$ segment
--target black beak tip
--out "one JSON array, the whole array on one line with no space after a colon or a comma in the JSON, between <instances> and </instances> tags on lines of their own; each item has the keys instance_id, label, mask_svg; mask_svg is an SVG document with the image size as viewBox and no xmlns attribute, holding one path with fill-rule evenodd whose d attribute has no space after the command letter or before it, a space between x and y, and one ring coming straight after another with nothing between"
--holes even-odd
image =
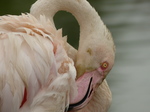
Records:
<instances>
[{"instance_id":1,"label":"black beak tip","mask_svg":"<svg viewBox=\"0 0 150 112\"><path fill-rule=\"evenodd\" d=\"M72 110L73 108L69 106L70 107L66 107L64 112L68 112Z\"/></svg>"},{"instance_id":2,"label":"black beak tip","mask_svg":"<svg viewBox=\"0 0 150 112\"><path fill-rule=\"evenodd\" d=\"M89 84L88 89L86 93L86 94L82 100L77 103L74 104L70 104L69 107L66 107L64 112L68 112L74 109L74 108L79 106L82 105L83 102L87 99L88 95L90 95L93 90L93 88L90 92L90 88L92 81L93 78L91 77Z\"/></svg>"}]
</instances>

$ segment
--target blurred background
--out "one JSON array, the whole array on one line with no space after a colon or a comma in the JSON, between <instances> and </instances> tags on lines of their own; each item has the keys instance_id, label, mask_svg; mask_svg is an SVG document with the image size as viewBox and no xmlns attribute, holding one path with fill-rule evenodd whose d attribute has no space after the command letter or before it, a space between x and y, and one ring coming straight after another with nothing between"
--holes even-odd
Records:
<instances>
[{"instance_id":1,"label":"blurred background","mask_svg":"<svg viewBox=\"0 0 150 112\"><path fill-rule=\"evenodd\" d=\"M108 112L150 112L150 0L88 0L91 4L98 12L104 22L112 33L116 46L117 51L116 52L116 59L114 67L108 76L107 79L108 82L113 95L113 99L111 107ZM78 44L79 30L79 26L77 22L74 17L70 14L65 12L58 12L55 17L55 21L57 28L63 27L63 34L69 36L68 40L73 46L77 48ZM0 0L0 15L13 14L18 15L24 12L29 12L30 6L37 0Z\"/></svg>"}]
</instances>

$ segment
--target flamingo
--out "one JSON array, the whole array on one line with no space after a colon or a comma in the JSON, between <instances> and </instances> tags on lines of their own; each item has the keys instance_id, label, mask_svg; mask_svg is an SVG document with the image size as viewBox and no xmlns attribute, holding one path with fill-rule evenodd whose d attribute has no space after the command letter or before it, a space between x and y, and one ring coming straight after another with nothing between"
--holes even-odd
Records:
<instances>
[{"instance_id":1,"label":"flamingo","mask_svg":"<svg viewBox=\"0 0 150 112\"><path fill-rule=\"evenodd\" d=\"M98 14L92 6L85 0L38 0L37 2L32 5L30 12L33 15L38 19L40 15L45 15L46 17L50 19L54 26L53 18L56 13L61 10L69 12L74 15L78 22L80 26L80 35L79 48L77 52L73 47L68 44L65 46L67 46L66 51L69 57L74 61L77 72L76 82L78 89L78 94L74 100L70 102L70 107L72 111L85 112L107 112L109 107L111 103L111 92L108 85L106 80L103 81L103 80L109 72L113 66L115 57L115 47L111 34L102 21ZM105 76L100 78L94 85L93 81L91 85L94 86L90 88L91 93L90 93L90 97L86 98L85 99L85 94L89 94L87 92L89 86L88 86L91 77L94 79L95 76L92 76L93 72L94 71L99 71L99 75L103 76ZM85 82L88 81L88 83ZM92 92L93 95L91 95Z\"/></svg>"},{"instance_id":2,"label":"flamingo","mask_svg":"<svg viewBox=\"0 0 150 112\"><path fill-rule=\"evenodd\" d=\"M109 92L109 89L105 80L104 80L106 76L111 69L114 63L114 59L115 55L114 50L115 50L113 41L109 32L94 9L90 5L87 1L83 0L39 0L31 7L31 14L23 14L19 16L10 15L6 16L0 16L0 69L1 67L0 76L0 111L3 112L62 112L67 111L96 112L103 111L104 109L100 110L96 105L99 105L99 97L109 102L110 98L110 92L107 96L104 92L106 91ZM71 12L77 19L80 25L81 30L80 37L79 48L77 52L74 48L67 43L65 38L62 39L61 30L56 30L55 26L53 22L53 17L55 13L60 10L65 10ZM100 94L98 93L103 93L104 97ZM96 107L92 107L95 103ZM89 26L91 27L85 27L85 25ZM98 86L101 84L100 88Z\"/></svg>"}]
</instances>

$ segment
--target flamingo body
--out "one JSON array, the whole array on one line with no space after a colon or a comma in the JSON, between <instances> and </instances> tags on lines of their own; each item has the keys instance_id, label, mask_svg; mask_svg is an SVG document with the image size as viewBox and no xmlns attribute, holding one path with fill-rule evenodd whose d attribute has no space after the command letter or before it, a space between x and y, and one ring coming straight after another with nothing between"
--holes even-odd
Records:
<instances>
[{"instance_id":1,"label":"flamingo body","mask_svg":"<svg viewBox=\"0 0 150 112\"><path fill-rule=\"evenodd\" d=\"M76 71L75 70L73 61L67 55L64 49L64 45L65 41L62 39L61 32L52 27L51 22L47 20L44 16L41 16L39 20L38 20L29 14L23 14L20 16L1 16L0 19L0 69L1 67L0 76L0 110L2 112L47 112L51 111L56 112L62 112L69 104L69 100L71 96L72 99L74 95ZM24 92L25 88L27 92L27 97L26 101L23 101L25 96ZM51 103L55 103L55 106L49 106L53 104ZM72 91L71 95L69 97L70 91Z\"/></svg>"},{"instance_id":2,"label":"flamingo body","mask_svg":"<svg viewBox=\"0 0 150 112\"><path fill-rule=\"evenodd\" d=\"M114 43L110 33L95 10L86 0L38 0L32 5L30 14L23 14L19 16L0 16L0 69L1 67L0 76L0 111L5 112L62 112L66 111L73 112L107 112L111 101L111 93L109 88L105 79L107 75L112 68L114 63L115 51ZM56 30L53 20L53 16L60 10L64 10L73 14L79 23L80 27L80 34L79 49L76 50L66 42L66 38L62 38L61 30Z\"/></svg>"}]
</instances>

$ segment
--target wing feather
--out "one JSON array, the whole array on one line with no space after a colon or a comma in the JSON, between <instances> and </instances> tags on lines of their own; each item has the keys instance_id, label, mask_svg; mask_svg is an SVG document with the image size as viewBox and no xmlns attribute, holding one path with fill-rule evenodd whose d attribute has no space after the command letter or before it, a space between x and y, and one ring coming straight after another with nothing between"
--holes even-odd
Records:
<instances>
[{"instance_id":1,"label":"wing feather","mask_svg":"<svg viewBox=\"0 0 150 112\"><path fill-rule=\"evenodd\" d=\"M73 61L69 58L64 48L65 41L62 39L61 30L57 31L53 26L50 21L43 16L41 16L39 20L35 19L32 15L28 14L23 14L20 16L0 16L0 69L1 67L0 76L0 111L5 112L34 112L32 111L41 112L41 111L46 112L50 111L57 112L63 112L65 108L69 105L69 98L75 96L76 91L75 82L76 72ZM25 87L27 90L27 100L24 105L20 109L20 105L24 96L24 91ZM74 91L70 95L70 91ZM61 72L58 71L61 70Z\"/></svg>"}]
</instances>

